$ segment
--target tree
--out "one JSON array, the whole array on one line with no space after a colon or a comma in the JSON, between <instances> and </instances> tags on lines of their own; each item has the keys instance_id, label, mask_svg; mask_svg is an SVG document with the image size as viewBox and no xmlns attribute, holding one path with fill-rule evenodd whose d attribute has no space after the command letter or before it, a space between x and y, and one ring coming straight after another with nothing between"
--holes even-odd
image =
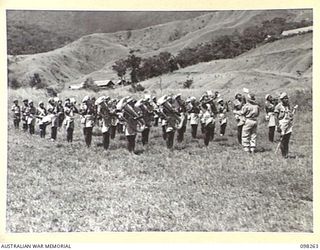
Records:
<instances>
[{"instance_id":1,"label":"tree","mask_svg":"<svg viewBox=\"0 0 320 250\"><path fill-rule=\"evenodd\" d=\"M113 66L112 64L112 68L117 74L120 79L123 80L124 75L125 76L127 69L127 65L126 60L122 59L118 60L117 60Z\"/></svg>"},{"instance_id":2,"label":"tree","mask_svg":"<svg viewBox=\"0 0 320 250\"><path fill-rule=\"evenodd\" d=\"M84 82L83 88L93 90L91 91L97 92L99 91L99 87L94 84L94 79L93 81L92 77L88 77Z\"/></svg>"},{"instance_id":3,"label":"tree","mask_svg":"<svg viewBox=\"0 0 320 250\"><path fill-rule=\"evenodd\" d=\"M134 84L138 82L137 74L139 70L141 61L142 60L141 58L134 55L134 52L131 51L130 54L126 60L126 64L131 71L130 75L131 79L131 83Z\"/></svg>"}]
</instances>

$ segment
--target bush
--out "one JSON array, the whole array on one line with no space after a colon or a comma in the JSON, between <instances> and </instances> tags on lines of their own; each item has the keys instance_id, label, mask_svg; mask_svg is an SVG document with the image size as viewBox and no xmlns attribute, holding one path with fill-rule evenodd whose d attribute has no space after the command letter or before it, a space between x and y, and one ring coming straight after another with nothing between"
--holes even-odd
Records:
<instances>
[{"instance_id":1,"label":"bush","mask_svg":"<svg viewBox=\"0 0 320 250\"><path fill-rule=\"evenodd\" d=\"M12 78L14 79L8 81L8 86L13 89L16 89L21 87L21 83L15 78Z\"/></svg>"},{"instance_id":2,"label":"bush","mask_svg":"<svg viewBox=\"0 0 320 250\"><path fill-rule=\"evenodd\" d=\"M193 80L192 79L188 79L183 83L183 87L186 88L190 88L193 83Z\"/></svg>"},{"instance_id":3,"label":"bush","mask_svg":"<svg viewBox=\"0 0 320 250\"><path fill-rule=\"evenodd\" d=\"M47 94L49 97L57 97L58 93L59 92L55 89L51 87L48 87L46 88Z\"/></svg>"},{"instance_id":4,"label":"bush","mask_svg":"<svg viewBox=\"0 0 320 250\"><path fill-rule=\"evenodd\" d=\"M90 77L86 79L83 86L84 89L88 89L93 91L95 92L99 92L99 90L100 90L98 86L95 85L93 79Z\"/></svg>"},{"instance_id":5,"label":"bush","mask_svg":"<svg viewBox=\"0 0 320 250\"><path fill-rule=\"evenodd\" d=\"M130 88L129 87L129 92L133 93L140 92L144 91L146 89L140 84L132 84Z\"/></svg>"}]
</instances>

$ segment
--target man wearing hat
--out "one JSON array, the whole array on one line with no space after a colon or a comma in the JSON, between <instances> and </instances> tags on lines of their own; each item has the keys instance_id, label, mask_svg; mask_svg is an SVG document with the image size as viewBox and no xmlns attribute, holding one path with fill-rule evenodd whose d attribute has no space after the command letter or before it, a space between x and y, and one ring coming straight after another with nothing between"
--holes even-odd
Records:
<instances>
[{"instance_id":1,"label":"man wearing hat","mask_svg":"<svg viewBox=\"0 0 320 250\"><path fill-rule=\"evenodd\" d=\"M35 127L36 115L36 111L37 111L35 106L34 105L32 100L29 100L28 105L28 107L26 111L27 117L27 123L29 128L29 132L30 134L34 134L35 132Z\"/></svg>"},{"instance_id":2,"label":"man wearing hat","mask_svg":"<svg viewBox=\"0 0 320 250\"><path fill-rule=\"evenodd\" d=\"M153 111L153 107L150 103L151 98L148 98L148 96L143 99L138 100L135 105L135 107L137 110L142 116L144 123L144 127L141 133L142 139L142 144L144 145L148 144L149 140L149 136L152 120L153 122L154 116Z\"/></svg>"},{"instance_id":3,"label":"man wearing hat","mask_svg":"<svg viewBox=\"0 0 320 250\"><path fill-rule=\"evenodd\" d=\"M120 119L121 119L125 122L124 127L125 125L125 134L127 141L127 148L130 153L134 153L135 145L135 141L137 133L138 120L138 116L135 111L134 106L136 102L132 97L128 96L123 98L119 101L117 105L117 109L121 111L119 114Z\"/></svg>"},{"instance_id":4,"label":"man wearing hat","mask_svg":"<svg viewBox=\"0 0 320 250\"><path fill-rule=\"evenodd\" d=\"M227 124L227 119L226 114L228 111L228 107L226 103L224 102L222 98L219 98L217 101L217 108L218 116L218 120L220 124L220 136L224 136Z\"/></svg>"},{"instance_id":5,"label":"man wearing hat","mask_svg":"<svg viewBox=\"0 0 320 250\"><path fill-rule=\"evenodd\" d=\"M103 146L106 151L109 147L110 137L111 117L110 111L107 105L107 101L108 102L110 98L109 97L101 96L95 101L95 103L97 107L97 120L101 120L102 121L101 125L101 129L103 136Z\"/></svg>"},{"instance_id":6,"label":"man wearing hat","mask_svg":"<svg viewBox=\"0 0 320 250\"><path fill-rule=\"evenodd\" d=\"M293 123L293 116L295 112L295 106L293 110L290 109L290 105L289 100L287 93L284 92L280 94L280 103L276 106L274 111L275 115L275 123L277 127L278 132L281 133L281 139L280 146L281 152L283 157L287 158L288 156L289 146L289 142L292 131Z\"/></svg>"},{"instance_id":7,"label":"man wearing hat","mask_svg":"<svg viewBox=\"0 0 320 250\"><path fill-rule=\"evenodd\" d=\"M57 102L57 111L58 123L58 127L61 128L65 117L64 112L64 108L62 102L63 101L59 99Z\"/></svg>"},{"instance_id":8,"label":"man wearing hat","mask_svg":"<svg viewBox=\"0 0 320 250\"><path fill-rule=\"evenodd\" d=\"M48 114L46 108L44 106L44 102L40 101L38 105L38 106L36 114L36 118L37 117L39 122L37 123L39 124L40 136L41 138L45 138L46 131L46 127L47 125L44 119Z\"/></svg>"},{"instance_id":9,"label":"man wearing hat","mask_svg":"<svg viewBox=\"0 0 320 250\"><path fill-rule=\"evenodd\" d=\"M186 106L185 101L181 99L181 95L180 93L175 96L174 97L174 105L177 111L177 112L180 116L181 120L180 125L181 123L181 127L178 129L177 130L177 142L182 142L184 137L184 134L186 130L186 127L188 119L187 120Z\"/></svg>"},{"instance_id":10,"label":"man wearing hat","mask_svg":"<svg viewBox=\"0 0 320 250\"><path fill-rule=\"evenodd\" d=\"M245 97L243 96L239 93L238 92L235 96L235 100L233 102L233 113L235 117L237 124L237 134L238 142L241 146L242 144L242 132L243 126L245 122L245 118L242 114L241 111L246 102Z\"/></svg>"},{"instance_id":11,"label":"man wearing hat","mask_svg":"<svg viewBox=\"0 0 320 250\"><path fill-rule=\"evenodd\" d=\"M202 111L203 113L201 118L203 123L204 133L204 142L205 146L208 146L210 141L212 140L214 136L212 133L214 133L215 121L215 115L212 109L212 107L209 103L205 104L203 102L202 107Z\"/></svg>"},{"instance_id":12,"label":"man wearing hat","mask_svg":"<svg viewBox=\"0 0 320 250\"><path fill-rule=\"evenodd\" d=\"M19 125L21 118L21 112L20 107L18 103L18 100L17 99L13 101L14 105L12 106L11 110L13 113L13 119L14 127L15 129L19 129Z\"/></svg>"},{"instance_id":13,"label":"man wearing hat","mask_svg":"<svg viewBox=\"0 0 320 250\"><path fill-rule=\"evenodd\" d=\"M25 132L28 130L27 115L26 110L27 112L28 106L28 99L24 99L23 101L23 105L24 104L22 108L21 107L22 120L23 124L22 122L23 131Z\"/></svg>"},{"instance_id":14,"label":"man wearing hat","mask_svg":"<svg viewBox=\"0 0 320 250\"><path fill-rule=\"evenodd\" d=\"M200 121L200 109L197 103L196 102L196 98L192 96L193 97L189 97L187 101L187 111L189 114L191 128L191 132L192 138L196 139L198 125Z\"/></svg>"},{"instance_id":15,"label":"man wearing hat","mask_svg":"<svg viewBox=\"0 0 320 250\"><path fill-rule=\"evenodd\" d=\"M80 108L81 122L83 125L83 132L85 140L86 146L89 147L90 147L92 139L92 132L94 124L95 113L94 106L91 101L89 96L85 96L82 101L81 107Z\"/></svg>"},{"instance_id":16,"label":"man wearing hat","mask_svg":"<svg viewBox=\"0 0 320 250\"><path fill-rule=\"evenodd\" d=\"M275 106L275 102L271 95L269 94L268 93L265 97L265 106L266 116L265 118L268 123L269 132L268 133L268 138L270 142L274 142L274 138L275 126L275 112L274 114Z\"/></svg>"},{"instance_id":17,"label":"man wearing hat","mask_svg":"<svg viewBox=\"0 0 320 250\"><path fill-rule=\"evenodd\" d=\"M117 111L116 107L119 100L115 98L116 99L110 99L108 103L108 105L111 115L111 122L110 133L110 137L111 139L115 139L117 131L119 134L123 134L124 132L124 122L119 120L117 115L116 112Z\"/></svg>"},{"instance_id":18,"label":"man wearing hat","mask_svg":"<svg viewBox=\"0 0 320 250\"><path fill-rule=\"evenodd\" d=\"M59 124L58 119L58 117L57 102L55 102L59 99L56 99L56 101L52 98L49 98L47 106L47 111L51 118L51 141L55 141L57 137L57 129Z\"/></svg>"},{"instance_id":19,"label":"man wearing hat","mask_svg":"<svg viewBox=\"0 0 320 250\"><path fill-rule=\"evenodd\" d=\"M157 100L156 96L153 96L152 98L152 102L151 100L150 102L153 107L154 118L154 122L153 126L156 127L158 127L159 121L159 113L158 109Z\"/></svg>"},{"instance_id":20,"label":"man wearing hat","mask_svg":"<svg viewBox=\"0 0 320 250\"><path fill-rule=\"evenodd\" d=\"M248 98L247 102L243 107L241 113L245 118L245 122L243 126L242 133L242 144L245 152L254 153L256 149L257 126L257 119L260 113L260 109L258 104L256 102L254 94L248 94Z\"/></svg>"},{"instance_id":21,"label":"man wearing hat","mask_svg":"<svg viewBox=\"0 0 320 250\"><path fill-rule=\"evenodd\" d=\"M64 109L65 119L64 123L66 127L67 137L67 142L72 142L73 140L74 122L74 117L76 113L79 113L78 109L76 108L75 101L74 99L69 99L65 101Z\"/></svg>"}]
</instances>

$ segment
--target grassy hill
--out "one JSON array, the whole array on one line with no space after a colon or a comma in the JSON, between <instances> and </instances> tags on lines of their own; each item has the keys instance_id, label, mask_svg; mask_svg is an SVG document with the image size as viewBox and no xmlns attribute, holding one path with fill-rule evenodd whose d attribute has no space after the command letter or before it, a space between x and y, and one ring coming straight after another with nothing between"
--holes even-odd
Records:
<instances>
[{"instance_id":1,"label":"grassy hill","mask_svg":"<svg viewBox=\"0 0 320 250\"><path fill-rule=\"evenodd\" d=\"M188 19L206 13L198 11L189 12L179 11L180 12L143 11L65 11L19 10L9 10L7 13L7 26L8 48L8 54L31 54L50 51L63 46L83 36L94 33L104 33L115 32L121 30L129 30L142 28L157 24L178 20Z\"/></svg>"},{"instance_id":2,"label":"grassy hill","mask_svg":"<svg viewBox=\"0 0 320 250\"><path fill-rule=\"evenodd\" d=\"M259 11L226 11L210 13L191 19L162 24L138 30L126 31L121 31L114 33L101 33L85 36L78 40L62 48L45 53L31 55L15 56L9 56L9 80L15 79L23 86L27 86L35 73L39 74L43 84L57 86L61 89L66 85L82 81L89 76L100 79L113 78L117 77L111 69L111 65L115 60L126 57L130 50L135 50L138 56L145 57L157 54L162 51L166 51L176 54L184 47L193 46L213 39L224 34L231 34L236 30L240 31L251 25L256 25L266 20L270 20L276 17L285 17L289 20L299 20L308 18L312 18L312 12L308 10L286 10L266 11L263 10Z\"/></svg>"}]
</instances>

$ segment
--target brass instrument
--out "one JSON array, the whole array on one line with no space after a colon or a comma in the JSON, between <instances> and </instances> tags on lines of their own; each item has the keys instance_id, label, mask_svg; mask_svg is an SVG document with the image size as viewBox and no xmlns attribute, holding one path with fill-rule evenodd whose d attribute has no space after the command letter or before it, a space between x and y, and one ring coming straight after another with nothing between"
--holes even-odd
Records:
<instances>
[{"instance_id":1,"label":"brass instrument","mask_svg":"<svg viewBox=\"0 0 320 250\"><path fill-rule=\"evenodd\" d=\"M137 128L135 129L137 132L141 132L145 129L146 125L142 115L138 114L134 109L129 103L131 98L125 97L119 101L117 105L117 109L122 111L123 112L123 116L120 117L128 123L126 124L130 124L130 120L128 119L132 119L136 121L137 121Z\"/></svg>"},{"instance_id":2,"label":"brass instrument","mask_svg":"<svg viewBox=\"0 0 320 250\"><path fill-rule=\"evenodd\" d=\"M183 125L183 120L180 115L173 107L170 103L169 100L166 95L165 95L158 100L158 104L162 107L162 111L160 108L160 111L165 118L166 119L168 120L168 116L173 116L175 120L175 123L174 128L177 129L181 129Z\"/></svg>"}]
</instances>

